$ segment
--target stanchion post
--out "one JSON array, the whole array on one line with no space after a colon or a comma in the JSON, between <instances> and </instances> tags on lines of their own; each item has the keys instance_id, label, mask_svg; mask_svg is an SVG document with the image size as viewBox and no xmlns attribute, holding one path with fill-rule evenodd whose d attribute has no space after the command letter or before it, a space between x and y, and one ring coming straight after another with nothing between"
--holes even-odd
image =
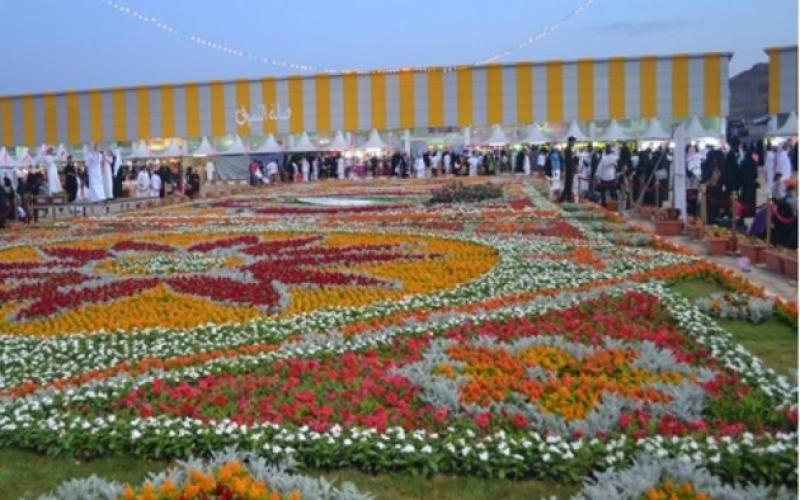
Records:
<instances>
[{"instance_id":1,"label":"stanchion post","mask_svg":"<svg viewBox=\"0 0 800 500\"><path fill-rule=\"evenodd\" d=\"M698 191L698 195L700 199L701 219L700 217L701 222L701 226L704 227L707 225L707 212L706 203L707 205L706 187L705 185L701 185Z\"/></svg>"},{"instance_id":2,"label":"stanchion post","mask_svg":"<svg viewBox=\"0 0 800 500\"><path fill-rule=\"evenodd\" d=\"M771 197L770 197L767 202L766 206L767 210L766 221L766 243L769 247L771 244L772 222L773 201Z\"/></svg>"},{"instance_id":3,"label":"stanchion post","mask_svg":"<svg viewBox=\"0 0 800 500\"><path fill-rule=\"evenodd\" d=\"M738 248L737 241L737 214L737 199L738 197L736 191L731 192L731 241L734 249Z\"/></svg>"}]
</instances>

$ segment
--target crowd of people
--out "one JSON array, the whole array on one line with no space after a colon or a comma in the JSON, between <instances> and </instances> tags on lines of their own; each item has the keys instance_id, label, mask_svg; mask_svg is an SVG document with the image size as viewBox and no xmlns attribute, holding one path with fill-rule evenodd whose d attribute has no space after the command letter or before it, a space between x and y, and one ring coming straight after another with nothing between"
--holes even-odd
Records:
<instances>
[{"instance_id":1,"label":"crowd of people","mask_svg":"<svg viewBox=\"0 0 800 500\"><path fill-rule=\"evenodd\" d=\"M40 167L27 170L18 170L15 174L15 183L7 173L3 176L0 194L0 228L9 220L29 221L33 198L45 195L52 197L62 196L67 203L97 203L123 198L165 197L169 195L183 195L194 198L200 191L201 177L190 167L184 169L179 162L123 162L118 152L104 151L93 146L84 156L84 162L75 162L72 156L67 156L60 173L52 149L48 150Z\"/></svg>"},{"instance_id":2,"label":"crowd of people","mask_svg":"<svg viewBox=\"0 0 800 500\"><path fill-rule=\"evenodd\" d=\"M480 176L511 173L526 175L539 174L548 178L552 200L562 202L588 199L606 206L613 200L622 213L632 204L661 207L671 196L670 174L674 153L666 144L637 148L634 142L606 143L601 148L589 143L577 147L575 137L569 137L566 144L524 145L518 148L454 148L426 150L415 156L399 151L358 156L328 153L273 155L263 158L253 157L249 167L250 185L303 182L331 179L358 179L384 177L417 178L448 176ZM705 218L708 223L724 225L754 217L750 232L756 235L764 234L766 207L758 198L760 179L764 177L767 196L774 202L775 242L796 248L796 197L797 143L786 142L779 145L756 141L749 144L732 137L722 148L687 145L685 155L687 216L701 216L701 189L705 197ZM190 167L184 169L179 162L123 162L118 151L103 151L94 146L86 152L82 165L68 157L60 175L52 149L47 151L42 169L32 170L18 179L15 189L6 175L0 195L0 212L7 215L1 218L25 217L22 200L29 195L66 193L67 202L83 201L98 202L123 197L164 197L168 195L196 196L200 192L201 176ZM212 181L216 175L213 162L206 163L205 180Z\"/></svg>"}]
</instances>

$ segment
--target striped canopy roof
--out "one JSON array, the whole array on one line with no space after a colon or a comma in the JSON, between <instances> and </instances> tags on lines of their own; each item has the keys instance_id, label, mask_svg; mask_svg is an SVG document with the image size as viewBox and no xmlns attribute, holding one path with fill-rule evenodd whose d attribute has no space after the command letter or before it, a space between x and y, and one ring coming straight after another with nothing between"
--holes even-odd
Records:
<instances>
[{"instance_id":1,"label":"striped canopy roof","mask_svg":"<svg viewBox=\"0 0 800 500\"><path fill-rule=\"evenodd\" d=\"M471 66L386 72L330 74L222 82L192 83L0 97L0 143L7 146L47 143L123 142L154 138L281 134L308 132L327 135L337 130L355 131L457 127L522 126L538 122L556 123L658 118L678 120L691 116L712 117L726 116L728 108L728 53L698 54L568 61L528 62L500 65Z\"/></svg>"}]
</instances>

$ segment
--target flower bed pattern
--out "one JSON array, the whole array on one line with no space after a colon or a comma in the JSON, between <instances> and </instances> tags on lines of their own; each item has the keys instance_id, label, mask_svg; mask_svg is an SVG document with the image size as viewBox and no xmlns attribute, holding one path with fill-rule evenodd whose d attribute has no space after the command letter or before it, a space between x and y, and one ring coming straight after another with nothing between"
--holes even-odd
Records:
<instances>
[{"instance_id":1,"label":"flower bed pattern","mask_svg":"<svg viewBox=\"0 0 800 500\"><path fill-rule=\"evenodd\" d=\"M612 214L587 205L553 206L533 184L503 181L505 198L487 203L428 207L419 183L387 184L385 191L408 192L409 205L384 205L380 211L297 209L274 198L238 198L212 208L208 200L151 214L99 219L28 235L11 233L0 250L2 351L0 374L0 445L75 454L131 453L157 457L184 457L233 445L273 460L289 457L311 467L355 466L370 471L448 472L499 477L534 477L576 482L590 474L623 466L643 452L697 463L724 480L795 487L797 479L796 387L734 343L731 336L690 302L667 291L662 282L696 276L717 279L753 297L764 293L656 237L642 234ZM347 194L364 186L324 183L296 188L307 195ZM151 323L108 314L132 308ZM797 316L794 305L775 304L782 316Z\"/></svg>"}]
</instances>

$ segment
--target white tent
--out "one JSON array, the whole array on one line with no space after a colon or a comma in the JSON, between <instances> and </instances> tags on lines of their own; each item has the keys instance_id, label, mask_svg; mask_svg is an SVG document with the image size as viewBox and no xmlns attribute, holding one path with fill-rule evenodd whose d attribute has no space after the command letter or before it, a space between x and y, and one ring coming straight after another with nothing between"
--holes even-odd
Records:
<instances>
[{"instance_id":1,"label":"white tent","mask_svg":"<svg viewBox=\"0 0 800 500\"><path fill-rule=\"evenodd\" d=\"M130 157L137 159L146 159L154 157L152 153L149 149L145 141L141 140L133 144L131 153ZM87 146L85 146L83 152L86 157Z\"/></svg>"},{"instance_id":2,"label":"white tent","mask_svg":"<svg viewBox=\"0 0 800 500\"><path fill-rule=\"evenodd\" d=\"M292 146L288 150L291 152L308 152L317 151L318 147L315 147L308 136L307 132L303 131L299 136L294 142Z\"/></svg>"},{"instance_id":3,"label":"white tent","mask_svg":"<svg viewBox=\"0 0 800 500\"><path fill-rule=\"evenodd\" d=\"M43 144L42 144L37 148L36 153L36 155L34 159L35 163L38 164L43 164L45 160L45 157L47 153L47 145Z\"/></svg>"},{"instance_id":4,"label":"white tent","mask_svg":"<svg viewBox=\"0 0 800 500\"><path fill-rule=\"evenodd\" d=\"M226 150L219 153L225 155L240 155L247 154L248 151L241 138L239 135L235 135L232 146Z\"/></svg>"},{"instance_id":5,"label":"white tent","mask_svg":"<svg viewBox=\"0 0 800 500\"><path fill-rule=\"evenodd\" d=\"M17 164L15 160L9 155L5 147L0 147L0 167L15 167Z\"/></svg>"},{"instance_id":6,"label":"white tent","mask_svg":"<svg viewBox=\"0 0 800 500\"><path fill-rule=\"evenodd\" d=\"M686 129L686 137L689 139L695 139L704 138L717 137L717 134L711 132L703 128L698 117L696 115L692 116Z\"/></svg>"},{"instance_id":7,"label":"white tent","mask_svg":"<svg viewBox=\"0 0 800 500\"><path fill-rule=\"evenodd\" d=\"M56 156L59 161L66 161L69 154L64 144L62 143L57 147L56 152Z\"/></svg>"},{"instance_id":8,"label":"white tent","mask_svg":"<svg viewBox=\"0 0 800 500\"><path fill-rule=\"evenodd\" d=\"M273 134L269 134L266 139L264 143L255 150L255 152L260 153L278 153L282 151L282 149L275 139Z\"/></svg>"},{"instance_id":9,"label":"white tent","mask_svg":"<svg viewBox=\"0 0 800 500\"><path fill-rule=\"evenodd\" d=\"M780 137L784 137L797 136L798 132L798 124L797 115L793 110L789 116L782 126L775 131L773 135Z\"/></svg>"},{"instance_id":10,"label":"white tent","mask_svg":"<svg viewBox=\"0 0 800 500\"><path fill-rule=\"evenodd\" d=\"M529 125L527 128L527 133L525 137L520 141L528 144L541 144L549 142L549 140L544 134L541 128L537 125Z\"/></svg>"},{"instance_id":11,"label":"white tent","mask_svg":"<svg viewBox=\"0 0 800 500\"><path fill-rule=\"evenodd\" d=\"M370 133L368 139L361 147L361 149L370 150L378 150L387 149L387 146L378 133L374 128Z\"/></svg>"},{"instance_id":12,"label":"white tent","mask_svg":"<svg viewBox=\"0 0 800 500\"><path fill-rule=\"evenodd\" d=\"M627 138L627 136L622 129L619 124L616 120L612 120L609 125L597 138L597 140L604 141L614 141L623 140Z\"/></svg>"},{"instance_id":13,"label":"white tent","mask_svg":"<svg viewBox=\"0 0 800 500\"><path fill-rule=\"evenodd\" d=\"M484 144L491 146L504 146L508 144L508 139L505 133L499 125L495 124L492 128L490 135Z\"/></svg>"},{"instance_id":14,"label":"white tent","mask_svg":"<svg viewBox=\"0 0 800 500\"><path fill-rule=\"evenodd\" d=\"M563 135L561 140L566 141L570 136L574 137L577 142L581 142L590 141L589 137L584 134L578 125L576 121L572 121L569 125L568 129Z\"/></svg>"},{"instance_id":15,"label":"white tent","mask_svg":"<svg viewBox=\"0 0 800 500\"><path fill-rule=\"evenodd\" d=\"M22 154L17 158L16 162L18 166L30 167L33 163L33 159L29 153L28 148L22 148Z\"/></svg>"},{"instance_id":16,"label":"white tent","mask_svg":"<svg viewBox=\"0 0 800 500\"><path fill-rule=\"evenodd\" d=\"M341 131L337 131L332 142L328 145L327 150L330 151L345 151L350 149L349 145L345 139Z\"/></svg>"},{"instance_id":17,"label":"white tent","mask_svg":"<svg viewBox=\"0 0 800 500\"><path fill-rule=\"evenodd\" d=\"M194 150L192 154L197 157L210 156L217 154L216 150L212 147L207 138L208 137L203 137L200 144L197 149Z\"/></svg>"},{"instance_id":18,"label":"white tent","mask_svg":"<svg viewBox=\"0 0 800 500\"><path fill-rule=\"evenodd\" d=\"M670 138L670 135L663 128L660 121L656 118L651 118L648 123L647 127L642 133L638 134L638 139L645 140L666 140Z\"/></svg>"},{"instance_id":19,"label":"white tent","mask_svg":"<svg viewBox=\"0 0 800 500\"><path fill-rule=\"evenodd\" d=\"M767 124L767 135L773 135L777 132L778 128L778 124L777 115L770 115Z\"/></svg>"},{"instance_id":20,"label":"white tent","mask_svg":"<svg viewBox=\"0 0 800 500\"><path fill-rule=\"evenodd\" d=\"M185 155L184 148L178 145L175 140L170 140L166 148L163 150L159 156L164 157L180 157Z\"/></svg>"}]
</instances>

